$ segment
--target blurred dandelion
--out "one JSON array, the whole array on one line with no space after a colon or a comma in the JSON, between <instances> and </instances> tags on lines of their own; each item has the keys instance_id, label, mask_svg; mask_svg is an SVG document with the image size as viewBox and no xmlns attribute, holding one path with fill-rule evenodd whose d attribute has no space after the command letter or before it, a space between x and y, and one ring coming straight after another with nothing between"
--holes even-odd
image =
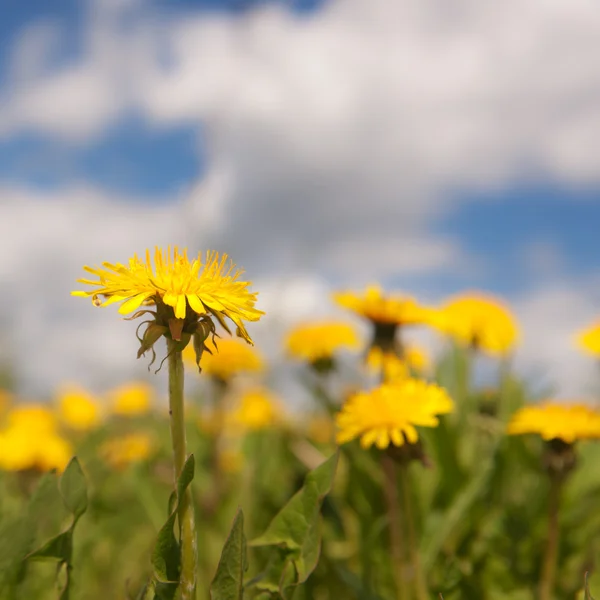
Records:
<instances>
[{"instance_id":1,"label":"blurred dandelion","mask_svg":"<svg viewBox=\"0 0 600 600\"><path fill-rule=\"evenodd\" d=\"M122 437L107 440L102 447L100 453L111 466L116 469L122 469L133 463L145 461L150 455L153 447L153 443L151 438L148 434L142 433L133 433Z\"/></svg>"},{"instance_id":2,"label":"blurred dandelion","mask_svg":"<svg viewBox=\"0 0 600 600\"><path fill-rule=\"evenodd\" d=\"M122 416L136 416L146 414L151 408L153 393L152 387L146 383L142 382L131 382L122 385L110 391L108 395L111 401L111 408L113 413Z\"/></svg>"},{"instance_id":3,"label":"blurred dandelion","mask_svg":"<svg viewBox=\"0 0 600 600\"><path fill-rule=\"evenodd\" d=\"M55 416L48 407L40 405L27 405L16 407L8 414L7 427L0 432L0 469L11 471L20 471L29 470L48 471L54 468L61 472L66 467L73 453L70 443L60 434Z\"/></svg>"},{"instance_id":4,"label":"blurred dandelion","mask_svg":"<svg viewBox=\"0 0 600 600\"><path fill-rule=\"evenodd\" d=\"M360 348L360 340L354 327L347 323L331 321L329 322L307 323L299 325L289 331L285 342L287 353L290 357L307 362L319 371L327 371L334 368L334 361L336 353L343 349L355 350Z\"/></svg>"},{"instance_id":5,"label":"blurred dandelion","mask_svg":"<svg viewBox=\"0 0 600 600\"><path fill-rule=\"evenodd\" d=\"M579 333L576 338L577 346L586 353L600 359L600 322L596 322Z\"/></svg>"},{"instance_id":6,"label":"blurred dandelion","mask_svg":"<svg viewBox=\"0 0 600 600\"><path fill-rule=\"evenodd\" d=\"M399 379L408 377L412 374L421 374L426 371L430 364L429 358L423 349L413 345L404 348L404 353L402 358L398 357L394 352L384 352L380 347L373 347L369 349L366 360L367 369L372 372L378 374L383 374L383 380L389 382Z\"/></svg>"},{"instance_id":7,"label":"blurred dandelion","mask_svg":"<svg viewBox=\"0 0 600 600\"><path fill-rule=\"evenodd\" d=\"M204 344L207 352L203 354L199 366L204 373L224 384L228 383L237 375L243 373L261 372L265 367L264 359L258 351L239 340L234 339L220 339L216 342L209 340ZM195 359L189 345L183 352L183 359L195 363Z\"/></svg>"},{"instance_id":8,"label":"blurred dandelion","mask_svg":"<svg viewBox=\"0 0 600 600\"><path fill-rule=\"evenodd\" d=\"M80 431L87 431L94 428L99 425L101 420L100 409L100 404L97 398L80 387L69 385L64 387L59 391L58 398L58 409L61 420L69 428Z\"/></svg>"},{"instance_id":9,"label":"blurred dandelion","mask_svg":"<svg viewBox=\"0 0 600 600\"><path fill-rule=\"evenodd\" d=\"M510 352L518 342L519 336L519 331L517 323L507 307L491 296L475 292L458 295L451 299L438 312L432 312L431 325L460 343L475 350L479 350L492 354L504 355Z\"/></svg>"},{"instance_id":10,"label":"blurred dandelion","mask_svg":"<svg viewBox=\"0 0 600 600\"><path fill-rule=\"evenodd\" d=\"M245 391L237 401L237 405L233 410L230 416L230 421L233 427L240 427L244 430L249 430L253 431L267 428L275 424L280 421L282 414L281 402L270 392L263 388L255 388Z\"/></svg>"}]
</instances>

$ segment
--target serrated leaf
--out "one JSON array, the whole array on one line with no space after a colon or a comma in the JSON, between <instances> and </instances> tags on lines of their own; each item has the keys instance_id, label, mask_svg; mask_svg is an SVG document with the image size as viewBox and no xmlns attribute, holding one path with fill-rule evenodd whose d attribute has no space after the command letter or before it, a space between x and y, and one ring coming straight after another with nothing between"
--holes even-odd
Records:
<instances>
[{"instance_id":1,"label":"serrated leaf","mask_svg":"<svg viewBox=\"0 0 600 600\"><path fill-rule=\"evenodd\" d=\"M258 589L272 592L277 591L282 597L287 598L291 595L294 586L304 582L316 567L320 553L321 538L320 533L320 510L323 499L332 487L338 460L338 452L307 475L304 485L277 514L273 519L262 536L252 541L252 546L273 546L277 547L261 580L257 585Z\"/></svg>"},{"instance_id":2,"label":"serrated leaf","mask_svg":"<svg viewBox=\"0 0 600 600\"><path fill-rule=\"evenodd\" d=\"M70 560L72 545L72 529L68 529L68 530L59 534L48 541L38 549L29 554L27 558L40 560L47 559L54 559L62 562L66 562Z\"/></svg>"},{"instance_id":3,"label":"serrated leaf","mask_svg":"<svg viewBox=\"0 0 600 600\"><path fill-rule=\"evenodd\" d=\"M265 533L251 542L252 546L282 545L290 550L299 550L303 545L306 537L319 514L321 503L325 495L330 491L333 481L338 460L338 454L336 453L321 465L307 475L304 485L275 516L267 528Z\"/></svg>"},{"instance_id":4,"label":"serrated leaf","mask_svg":"<svg viewBox=\"0 0 600 600\"><path fill-rule=\"evenodd\" d=\"M174 533L174 528L180 501L194 477L195 461L192 453L187 459L176 482L176 494L171 494L169 501L169 509L170 513L165 523L159 531L155 545L152 553L153 579L155 586L155 598L162 600L170 600L174 597L179 580L180 564L180 547Z\"/></svg>"},{"instance_id":5,"label":"serrated leaf","mask_svg":"<svg viewBox=\"0 0 600 600\"><path fill-rule=\"evenodd\" d=\"M73 457L67 466L59 481L59 489L66 507L73 515L76 520L86 511L88 505L86 480L77 457Z\"/></svg>"},{"instance_id":6,"label":"serrated leaf","mask_svg":"<svg viewBox=\"0 0 600 600\"><path fill-rule=\"evenodd\" d=\"M210 588L210 596L212 600L243 600L243 581L244 573L247 569L246 542L244 531L244 518L242 510L238 509L229 534L224 544L218 566Z\"/></svg>"}]
</instances>

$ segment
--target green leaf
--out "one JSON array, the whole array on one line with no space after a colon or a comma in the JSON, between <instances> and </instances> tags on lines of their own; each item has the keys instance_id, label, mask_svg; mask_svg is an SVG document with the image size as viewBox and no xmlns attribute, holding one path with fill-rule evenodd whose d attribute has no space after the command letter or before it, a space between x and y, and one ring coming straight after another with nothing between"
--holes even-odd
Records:
<instances>
[{"instance_id":1,"label":"green leaf","mask_svg":"<svg viewBox=\"0 0 600 600\"><path fill-rule=\"evenodd\" d=\"M210 595L212 600L243 600L243 579L244 573L247 569L246 540L244 533L244 519L242 510L238 509L229 534L223 548L215 576L211 584Z\"/></svg>"},{"instance_id":2,"label":"green leaf","mask_svg":"<svg viewBox=\"0 0 600 600\"><path fill-rule=\"evenodd\" d=\"M319 558L321 541L320 530L320 510L323 499L331 489L337 467L338 452L307 475L304 486L295 494L273 519L262 536L252 541L251 546L276 546L277 550L271 560L260 583L256 586L261 590L270 591L277 589L284 598L288 597L291 588L306 581L316 566Z\"/></svg>"},{"instance_id":3,"label":"green leaf","mask_svg":"<svg viewBox=\"0 0 600 600\"><path fill-rule=\"evenodd\" d=\"M77 457L73 457L67 466L62 476L59 481L59 489L65 505L72 514L76 520L86 511L88 505L86 480Z\"/></svg>"},{"instance_id":4,"label":"green leaf","mask_svg":"<svg viewBox=\"0 0 600 600\"><path fill-rule=\"evenodd\" d=\"M174 528L180 500L193 479L195 467L195 460L192 453L186 460L176 484L176 495L172 494L169 500L169 509L170 513L165 523L161 528L158 534L156 543L152 553L153 579L150 585L154 585L155 597L161 600L171 600L174 596L179 581L180 563L180 547L174 533Z\"/></svg>"},{"instance_id":5,"label":"green leaf","mask_svg":"<svg viewBox=\"0 0 600 600\"><path fill-rule=\"evenodd\" d=\"M594 599L591 594L589 586L589 581L588 572L586 572L584 576L584 600L594 600Z\"/></svg>"},{"instance_id":6,"label":"green leaf","mask_svg":"<svg viewBox=\"0 0 600 600\"><path fill-rule=\"evenodd\" d=\"M38 549L28 555L28 558L41 560L46 559L53 559L58 560L61 562L68 562L70 559L72 547L72 530L70 527L68 530L59 534L48 541Z\"/></svg>"}]
</instances>

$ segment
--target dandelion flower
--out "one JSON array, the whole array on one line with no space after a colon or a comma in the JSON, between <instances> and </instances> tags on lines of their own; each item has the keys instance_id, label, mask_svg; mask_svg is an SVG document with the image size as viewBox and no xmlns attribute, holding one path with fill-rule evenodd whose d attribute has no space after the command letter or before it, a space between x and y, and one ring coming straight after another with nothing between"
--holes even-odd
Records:
<instances>
[{"instance_id":1,"label":"dandelion flower","mask_svg":"<svg viewBox=\"0 0 600 600\"><path fill-rule=\"evenodd\" d=\"M100 423L100 411L98 401L90 394L81 388L75 387L67 387L60 392L58 400L58 407L61 420L69 427L76 430L83 431L92 429Z\"/></svg>"},{"instance_id":2,"label":"dandelion flower","mask_svg":"<svg viewBox=\"0 0 600 600\"><path fill-rule=\"evenodd\" d=\"M401 325L413 325L427 322L429 310L417 303L413 298L397 294L391 295L385 295L379 286L368 286L363 295L352 292L341 292L333 294L334 300L341 306L350 310L374 323Z\"/></svg>"},{"instance_id":3,"label":"dandelion flower","mask_svg":"<svg viewBox=\"0 0 600 600\"><path fill-rule=\"evenodd\" d=\"M523 407L515 413L507 427L507 433L511 435L528 434L537 434L547 441L558 439L570 444L580 439L600 438L600 413L586 404L564 404L548 401L537 405Z\"/></svg>"},{"instance_id":4,"label":"dandelion flower","mask_svg":"<svg viewBox=\"0 0 600 600\"><path fill-rule=\"evenodd\" d=\"M153 392L153 388L148 384L141 382L132 382L120 386L108 393L112 400L112 413L124 416L135 416L147 413L151 407Z\"/></svg>"},{"instance_id":5,"label":"dandelion flower","mask_svg":"<svg viewBox=\"0 0 600 600\"><path fill-rule=\"evenodd\" d=\"M578 346L586 353L596 357L600 357L600 322L597 322L592 325L578 334L577 339Z\"/></svg>"},{"instance_id":6,"label":"dandelion flower","mask_svg":"<svg viewBox=\"0 0 600 600\"><path fill-rule=\"evenodd\" d=\"M227 382L236 375L242 373L259 372L264 369L264 361L261 355L253 348L234 338L229 339L219 339L215 342L207 341L206 346L207 351L203 354L199 365L202 371L222 381ZM184 358L195 362L191 351L186 348L183 354Z\"/></svg>"},{"instance_id":7,"label":"dandelion flower","mask_svg":"<svg viewBox=\"0 0 600 600\"><path fill-rule=\"evenodd\" d=\"M320 323L309 323L300 325L291 330L286 338L286 346L288 354L292 357L314 363L319 361L330 360L334 357L335 353L344 348L352 350L360 348L360 341L354 327L349 324L340 322L324 322Z\"/></svg>"},{"instance_id":8,"label":"dandelion flower","mask_svg":"<svg viewBox=\"0 0 600 600\"><path fill-rule=\"evenodd\" d=\"M139 433L135 433L120 438L116 438L106 441L101 450L101 453L107 462L116 469L123 469L128 465L146 460L150 455L153 446L152 439L147 434Z\"/></svg>"},{"instance_id":9,"label":"dandelion flower","mask_svg":"<svg viewBox=\"0 0 600 600\"><path fill-rule=\"evenodd\" d=\"M0 432L0 469L11 471L30 470L47 471L53 469L63 471L73 454L72 449L68 441L63 438L58 431L55 417L49 409L40 405L27 405L16 407L9 413L6 428Z\"/></svg>"},{"instance_id":10,"label":"dandelion flower","mask_svg":"<svg viewBox=\"0 0 600 600\"><path fill-rule=\"evenodd\" d=\"M478 293L457 296L449 301L437 314L432 323L436 328L464 344L494 354L504 354L510 351L518 341L519 335L517 324L508 309L497 300L489 296Z\"/></svg>"},{"instance_id":11,"label":"dandelion flower","mask_svg":"<svg viewBox=\"0 0 600 600\"><path fill-rule=\"evenodd\" d=\"M281 413L281 409L278 401L269 391L259 388L250 390L243 394L239 401L238 405L231 414L231 423L248 430L259 430L267 428L274 424L279 420Z\"/></svg>"},{"instance_id":12,"label":"dandelion flower","mask_svg":"<svg viewBox=\"0 0 600 600\"><path fill-rule=\"evenodd\" d=\"M371 347L367 355L366 364L369 371L380 374L383 373L384 381L392 381L396 379L409 377L411 372L422 373L429 367L430 363L429 358L424 350L416 346L410 346L404 349L402 358L395 353L383 351L380 347Z\"/></svg>"},{"instance_id":13,"label":"dandelion flower","mask_svg":"<svg viewBox=\"0 0 600 600\"><path fill-rule=\"evenodd\" d=\"M242 273L228 258L226 254L220 256L216 251L207 252L204 263L201 254L190 262L185 249L181 252L177 247L165 251L156 247L153 262L147 249L145 262L136 255L125 265L121 264L103 263L102 267L83 267L86 271L99 279L78 279L79 283L94 286L94 290L71 292L77 296L91 296L94 304L104 306L120 301L119 312L125 315L137 310L143 305L154 307L155 313L148 309L139 310L132 319L149 313L155 316L147 322L144 334L140 341L139 357L149 350L160 337L168 333L173 340L183 342L184 347L194 335L194 344L199 362L205 340L214 329L213 317L230 333L225 318L231 320L236 326L238 335L253 344L243 321L256 321L265 313L255 308L257 294L249 291L250 283L239 279Z\"/></svg>"},{"instance_id":14,"label":"dandelion flower","mask_svg":"<svg viewBox=\"0 0 600 600\"><path fill-rule=\"evenodd\" d=\"M337 434L337 443L342 444L359 437L362 448L369 448L374 444L380 449L385 449L391 444L398 447L407 442L413 445L419 439L415 426L436 427L439 422L437 415L444 414L452 411L453 403L445 390L439 386L415 379L405 379L390 383L386 383L370 391L360 392L350 397L336 416Z\"/></svg>"}]
</instances>

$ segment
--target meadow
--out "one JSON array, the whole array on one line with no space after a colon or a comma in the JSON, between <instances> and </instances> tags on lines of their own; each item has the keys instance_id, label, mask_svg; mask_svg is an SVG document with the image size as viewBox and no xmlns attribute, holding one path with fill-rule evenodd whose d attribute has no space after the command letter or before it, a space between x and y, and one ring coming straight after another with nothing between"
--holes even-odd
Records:
<instances>
[{"instance_id":1,"label":"meadow","mask_svg":"<svg viewBox=\"0 0 600 600\"><path fill-rule=\"evenodd\" d=\"M378 288L334 294L331 300L347 310L348 320L305 322L291 329L280 345L313 402L294 410L267 385L270 364L252 344L243 321L255 321L258 328L269 318L255 308L256 297L225 257L211 255L192 261L184 254L157 251L155 258L87 270L99 279L81 282L99 286L87 294L95 305L120 301L120 312L141 320L137 332L142 360L169 371L169 390L158 391L144 382L131 382L98 394L66 383L49 404L19 398L15 390L3 389L0 406L0 599L188 599L237 600L244 598L395 600L445 599L540 600L600 597L600 575L595 575L600 556L600 414L592 404L577 399L539 398L515 372L511 355L519 342L519 326L502 300L471 291L437 307L424 307L408 295L384 292ZM407 330L432 328L443 342L436 357L407 342ZM581 348L592 362L600 357L600 327L592 326L580 336ZM484 387L475 384L474 370L483 356L492 366ZM362 339L354 326L362 318L372 330L368 339ZM225 318L234 323L238 335L232 335Z\"/></svg>"}]
</instances>

